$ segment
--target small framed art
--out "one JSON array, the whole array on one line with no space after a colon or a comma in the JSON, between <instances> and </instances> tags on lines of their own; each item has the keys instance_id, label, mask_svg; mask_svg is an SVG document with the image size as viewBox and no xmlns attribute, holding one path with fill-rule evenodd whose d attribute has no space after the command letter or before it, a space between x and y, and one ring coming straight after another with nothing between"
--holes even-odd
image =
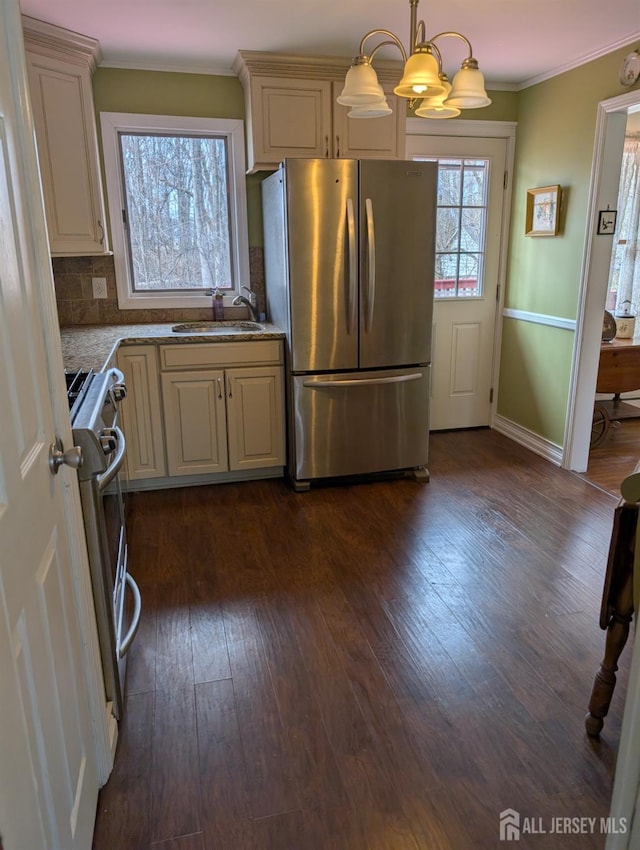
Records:
<instances>
[{"instance_id":1,"label":"small framed art","mask_svg":"<svg viewBox=\"0 0 640 850\"><path fill-rule=\"evenodd\" d=\"M598 216L597 235L614 235L617 216L617 211L608 209L606 210L600 210Z\"/></svg>"},{"instance_id":2,"label":"small framed art","mask_svg":"<svg viewBox=\"0 0 640 850\"><path fill-rule=\"evenodd\" d=\"M559 226L559 212L561 193L561 187L556 185L531 189L527 191L525 231L526 236L554 236L558 234Z\"/></svg>"}]
</instances>

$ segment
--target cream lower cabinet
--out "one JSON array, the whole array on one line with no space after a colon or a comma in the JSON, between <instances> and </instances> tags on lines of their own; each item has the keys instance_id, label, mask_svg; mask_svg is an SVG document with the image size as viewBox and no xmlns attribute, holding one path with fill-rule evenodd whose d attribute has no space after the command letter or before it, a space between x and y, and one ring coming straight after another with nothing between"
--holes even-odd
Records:
<instances>
[{"instance_id":1,"label":"cream lower cabinet","mask_svg":"<svg viewBox=\"0 0 640 850\"><path fill-rule=\"evenodd\" d=\"M162 346L161 351L161 378L168 472L169 476L184 476L280 467L285 465L284 410L282 352L280 341ZM262 365L261 360L276 361ZM239 363L235 368L225 364ZM225 368L212 368L219 364Z\"/></svg>"},{"instance_id":2,"label":"cream lower cabinet","mask_svg":"<svg viewBox=\"0 0 640 850\"><path fill-rule=\"evenodd\" d=\"M266 366L240 369L229 369L226 374L227 400L227 418L229 461L230 470L250 469L285 465L283 398L283 368Z\"/></svg>"},{"instance_id":3,"label":"cream lower cabinet","mask_svg":"<svg viewBox=\"0 0 640 850\"><path fill-rule=\"evenodd\" d=\"M224 384L224 372L217 370L204 370L200 371L161 374L169 475L175 476L223 472L228 470Z\"/></svg>"},{"instance_id":4,"label":"cream lower cabinet","mask_svg":"<svg viewBox=\"0 0 640 850\"><path fill-rule=\"evenodd\" d=\"M123 430L126 438L126 472L128 481L164 477L166 473L162 424L162 411L158 375L158 359L156 346L150 345L124 345L119 348L117 356L117 366L123 372L127 389L127 396L120 406Z\"/></svg>"}]
</instances>

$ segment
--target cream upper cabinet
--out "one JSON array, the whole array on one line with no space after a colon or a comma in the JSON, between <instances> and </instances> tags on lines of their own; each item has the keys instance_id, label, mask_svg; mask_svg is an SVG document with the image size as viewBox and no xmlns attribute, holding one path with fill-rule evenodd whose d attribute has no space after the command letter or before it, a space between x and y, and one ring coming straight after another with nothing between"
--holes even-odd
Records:
<instances>
[{"instance_id":1,"label":"cream upper cabinet","mask_svg":"<svg viewBox=\"0 0 640 850\"><path fill-rule=\"evenodd\" d=\"M405 100L394 95L392 85L382 85L392 112L390 115L373 119L352 118L348 117L349 107L342 106L335 101L342 90L343 82L337 83L333 82L332 87L334 156L358 159L374 158L381 159L400 159L405 157L406 107Z\"/></svg>"},{"instance_id":2,"label":"cream upper cabinet","mask_svg":"<svg viewBox=\"0 0 640 850\"><path fill-rule=\"evenodd\" d=\"M270 169L286 157L307 157L311 158L328 157L330 153L332 120L331 83L323 80L295 80L272 77L261 77L251 80L250 98L252 106L251 124L252 132L249 140L249 161L252 170Z\"/></svg>"},{"instance_id":3,"label":"cream upper cabinet","mask_svg":"<svg viewBox=\"0 0 640 850\"><path fill-rule=\"evenodd\" d=\"M247 140L249 171L274 170L285 157L403 158L406 118L404 101L393 95L393 83L401 75L398 67L375 68L393 111L389 116L373 119L356 119L347 117L349 109L338 104L336 98L342 89L349 63L342 60L305 58L251 51L240 51L233 66L244 87L247 122Z\"/></svg>"},{"instance_id":4,"label":"cream upper cabinet","mask_svg":"<svg viewBox=\"0 0 640 850\"><path fill-rule=\"evenodd\" d=\"M51 256L84 256L108 253L105 225L105 213L99 161L91 79L92 74L100 57L99 43L93 39L23 16L23 25L28 73L50 246Z\"/></svg>"}]
</instances>

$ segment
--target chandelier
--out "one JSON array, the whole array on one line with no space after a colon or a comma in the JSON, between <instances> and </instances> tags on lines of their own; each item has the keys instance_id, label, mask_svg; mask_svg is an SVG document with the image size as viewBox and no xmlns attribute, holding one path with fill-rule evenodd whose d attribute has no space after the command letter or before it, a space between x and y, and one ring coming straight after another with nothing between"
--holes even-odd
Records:
<instances>
[{"instance_id":1,"label":"chandelier","mask_svg":"<svg viewBox=\"0 0 640 850\"><path fill-rule=\"evenodd\" d=\"M391 113L383 90L378 81L372 62L377 50L387 45L395 45L401 52L404 64L403 76L393 92L398 96L409 99L409 105L418 117L435 118L451 118L459 115L462 109L479 108L492 103L485 90L483 76L474 57L471 44L465 36L457 32L444 31L427 40L424 21L417 21L418 0L410 0L410 43L409 56L398 36L385 29L376 29L369 32L362 38L358 53L347 73L343 89L336 102L351 108L349 116L359 118L380 117ZM448 37L460 39L467 45L468 55L450 83L443 69L441 52L435 42ZM383 37L369 53L365 52L366 43L374 37Z\"/></svg>"}]
</instances>

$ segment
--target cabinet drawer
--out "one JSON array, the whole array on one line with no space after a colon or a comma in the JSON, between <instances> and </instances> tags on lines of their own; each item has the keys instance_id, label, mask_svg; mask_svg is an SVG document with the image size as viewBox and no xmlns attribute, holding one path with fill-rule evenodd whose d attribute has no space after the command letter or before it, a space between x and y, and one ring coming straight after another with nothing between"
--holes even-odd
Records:
<instances>
[{"instance_id":1,"label":"cabinet drawer","mask_svg":"<svg viewBox=\"0 0 640 850\"><path fill-rule=\"evenodd\" d=\"M280 340L271 340L244 342L181 344L160 346L161 364L161 369L168 370L189 367L213 367L235 365L241 365L251 363L282 363L282 349Z\"/></svg>"}]
</instances>

